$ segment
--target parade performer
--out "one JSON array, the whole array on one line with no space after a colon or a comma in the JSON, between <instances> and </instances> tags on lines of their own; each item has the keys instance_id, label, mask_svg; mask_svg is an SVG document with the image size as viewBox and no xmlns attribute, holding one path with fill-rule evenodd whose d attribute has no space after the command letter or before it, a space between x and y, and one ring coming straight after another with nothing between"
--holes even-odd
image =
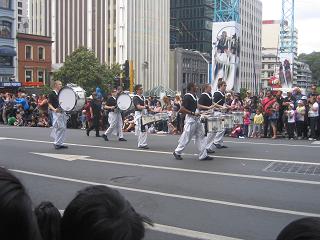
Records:
<instances>
[{"instance_id":1,"label":"parade performer","mask_svg":"<svg viewBox=\"0 0 320 240\"><path fill-rule=\"evenodd\" d=\"M123 122L121 113L117 107L117 97L119 93L117 89L113 89L111 95L108 99L106 104L105 109L109 111L108 117L109 127L102 136L106 142L107 140L108 142L108 135L112 133L113 133L119 137L119 141L125 141L127 140L123 138L123 129L122 131L123 126Z\"/></svg>"},{"instance_id":2,"label":"parade performer","mask_svg":"<svg viewBox=\"0 0 320 240\"><path fill-rule=\"evenodd\" d=\"M61 149L68 148L67 146L63 145L64 143L65 138L66 128L68 117L65 112L62 112L59 106L60 106L58 95L62 87L62 85L61 81L55 81L53 90L49 95L48 100L48 104L49 108L52 112L52 120L53 118L52 125L53 129L50 136L55 139L54 140L54 145L55 149Z\"/></svg>"},{"instance_id":3,"label":"parade performer","mask_svg":"<svg viewBox=\"0 0 320 240\"><path fill-rule=\"evenodd\" d=\"M218 132L215 134L209 134L208 138L207 139L207 149L210 149L208 150L213 151L213 146L214 146L219 149L226 148L228 147L223 144L223 138L225 134L226 129L222 129L224 130ZM224 108L225 102L225 93L227 85L225 81L222 81L218 83L218 88L219 90L214 93L213 98L213 102L220 108ZM221 115L221 112L215 112L215 116L217 116Z\"/></svg>"},{"instance_id":4,"label":"parade performer","mask_svg":"<svg viewBox=\"0 0 320 240\"><path fill-rule=\"evenodd\" d=\"M186 114L184 129L182 134L179 140L179 143L173 154L176 160L180 160L184 159L181 156L182 152L194 136L195 136L196 143L198 147L199 153L199 160L213 160L213 158L207 155L206 147L205 142L206 142L204 128L200 120L200 114L197 110L198 106L198 103L196 95L196 85L193 83L189 83L187 86L187 93L185 94L180 112Z\"/></svg>"},{"instance_id":5,"label":"parade performer","mask_svg":"<svg viewBox=\"0 0 320 240\"><path fill-rule=\"evenodd\" d=\"M143 95L142 96L143 90L142 85L138 84L139 85L136 85L134 89L136 93L137 94L133 97L133 101L135 112L134 120L135 122L135 135L138 136L138 148L145 149L149 149L149 148L147 144L147 135L148 127L143 125L142 124L142 115L147 113L148 107L145 103L145 99Z\"/></svg>"}]
</instances>

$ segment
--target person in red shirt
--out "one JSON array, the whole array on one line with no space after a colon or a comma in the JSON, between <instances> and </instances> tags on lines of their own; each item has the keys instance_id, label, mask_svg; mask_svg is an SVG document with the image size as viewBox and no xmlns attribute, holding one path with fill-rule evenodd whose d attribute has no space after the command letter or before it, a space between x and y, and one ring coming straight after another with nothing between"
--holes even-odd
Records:
<instances>
[{"instance_id":1,"label":"person in red shirt","mask_svg":"<svg viewBox=\"0 0 320 240\"><path fill-rule=\"evenodd\" d=\"M270 126L269 116L273 115L272 114L272 107L275 102L276 102L276 98L273 97L271 92L269 89L266 93L266 97L262 100L262 104L264 119L264 137L267 138L269 126Z\"/></svg>"}]
</instances>

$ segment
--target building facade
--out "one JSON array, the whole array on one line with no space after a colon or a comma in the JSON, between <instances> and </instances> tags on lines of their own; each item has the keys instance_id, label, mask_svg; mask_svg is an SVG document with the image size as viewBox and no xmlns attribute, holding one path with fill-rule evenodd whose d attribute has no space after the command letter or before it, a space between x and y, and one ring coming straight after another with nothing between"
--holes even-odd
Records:
<instances>
[{"instance_id":1,"label":"building facade","mask_svg":"<svg viewBox=\"0 0 320 240\"><path fill-rule=\"evenodd\" d=\"M30 0L31 33L48 36L52 36L53 43L52 52L52 61L54 65L61 65L70 54L76 49L83 46L93 50L100 62L110 65L116 63L122 64L127 60L132 60L134 65L135 83L139 83L143 84L145 89L151 89L160 85L167 87L169 83L169 71L168 64L163 64L169 61L169 10L170 12L169 0L156 1L144 0Z\"/></svg>"},{"instance_id":2,"label":"building facade","mask_svg":"<svg viewBox=\"0 0 320 240\"><path fill-rule=\"evenodd\" d=\"M171 0L170 11L170 45L171 49L178 48L191 49L206 53L211 54L212 50L212 32L213 12L214 0L185 1Z\"/></svg>"},{"instance_id":3,"label":"building facade","mask_svg":"<svg viewBox=\"0 0 320 240\"><path fill-rule=\"evenodd\" d=\"M18 32L28 33L29 31L29 26L28 9L28 0L17 0L17 28Z\"/></svg>"},{"instance_id":4,"label":"building facade","mask_svg":"<svg viewBox=\"0 0 320 240\"><path fill-rule=\"evenodd\" d=\"M261 51L262 37L262 4L260 0L241 0L240 3L240 22L241 26L240 43L240 88L249 89L256 93L258 92L261 86L260 80L261 72L261 67L262 55Z\"/></svg>"},{"instance_id":5,"label":"building facade","mask_svg":"<svg viewBox=\"0 0 320 240\"><path fill-rule=\"evenodd\" d=\"M169 88L173 89L182 94L185 94L187 90L187 84L191 82L196 83L200 91L203 85L207 83L208 75L208 69L209 67L207 61L211 60L209 54L203 54L201 55L197 52L180 48L170 49L170 81ZM203 56L208 60L206 61L204 60L202 56Z\"/></svg>"},{"instance_id":6,"label":"building facade","mask_svg":"<svg viewBox=\"0 0 320 240\"><path fill-rule=\"evenodd\" d=\"M306 89L310 89L313 83L312 80L312 72L310 69L309 65L305 63L296 61L297 69L297 73L296 86L300 88Z\"/></svg>"},{"instance_id":7,"label":"building facade","mask_svg":"<svg viewBox=\"0 0 320 240\"><path fill-rule=\"evenodd\" d=\"M20 33L17 34L18 50L18 78L22 85L28 87L37 87L50 84L50 77L52 61L51 50L52 52L52 42L50 37L42 36Z\"/></svg>"},{"instance_id":8,"label":"building facade","mask_svg":"<svg viewBox=\"0 0 320 240\"><path fill-rule=\"evenodd\" d=\"M0 1L0 82L6 82L15 81L16 71L16 43L15 39L16 35L16 10L15 12L16 6L16 0L7 0L5 1Z\"/></svg>"}]
</instances>

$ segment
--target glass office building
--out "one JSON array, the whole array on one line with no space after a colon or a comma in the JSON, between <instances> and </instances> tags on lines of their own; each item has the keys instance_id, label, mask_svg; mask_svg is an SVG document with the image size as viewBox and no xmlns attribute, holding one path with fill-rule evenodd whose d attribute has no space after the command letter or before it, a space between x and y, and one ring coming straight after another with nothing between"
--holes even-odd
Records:
<instances>
[{"instance_id":1,"label":"glass office building","mask_svg":"<svg viewBox=\"0 0 320 240\"><path fill-rule=\"evenodd\" d=\"M213 9L213 4L214 0L171 0L170 11L171 18L170 23L170 44L171 50L178 47L186 49L193 49L201 52L205 52L211 54L212 50L212 35Z\"/></svg>"}]
</instances>

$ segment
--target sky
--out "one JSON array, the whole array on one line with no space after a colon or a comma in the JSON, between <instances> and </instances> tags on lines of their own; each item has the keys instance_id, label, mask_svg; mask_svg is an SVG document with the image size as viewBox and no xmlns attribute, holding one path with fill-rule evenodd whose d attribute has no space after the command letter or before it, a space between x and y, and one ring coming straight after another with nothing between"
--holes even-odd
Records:
<instances>
[{"instance_id":1,"label":"sky","mask_svg":"<svg viewBox=\"0 0 320 240\"><path fill-rule=\"evenodd\" d=\"M295 23L298 30L298 53L310 53L314 51L320 52L320 0L295 0ZM260 0L263 4L263 20L281 20L282 0Z\"/></svg>"}]
</instances>

